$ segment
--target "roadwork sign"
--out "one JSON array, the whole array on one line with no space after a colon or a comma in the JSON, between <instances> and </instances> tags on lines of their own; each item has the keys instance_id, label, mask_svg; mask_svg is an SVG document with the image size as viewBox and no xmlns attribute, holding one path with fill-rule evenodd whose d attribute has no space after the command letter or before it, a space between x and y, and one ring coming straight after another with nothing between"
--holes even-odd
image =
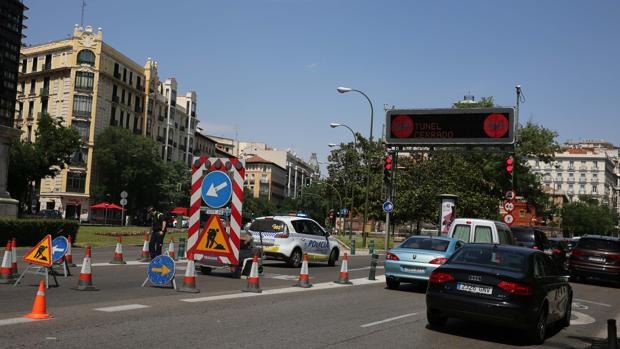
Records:
<instances>
[{"instance_id":1,"label":"roadwork sign","mask_svg":"<svg viewBox=\"0 0 620 349\"><path fill-rule=\"evenodd\" d=\"M205 176L203 180L201 192L203 200L210 208L220 208L226 205L230 200L232 193L232 184L230 178L225 172L219 171L212 171Z\"/></svg>"},{"instance_id":2,"label":"roadwork sign","mask_svg":"<svg viewBox=\"0 0 620 349\"><path fill-rule=\"evenodd\" d=\"M226 231L218 215L211 215L204 229L201 233L196 246L195 252L213 255L217 255L231 257L233 256L232 249L227 236L226 235Z\"/></svg>"},{"instance_id":3,"label":"roadwork sign","mask_svg":"<svg viewBox=\"0 0 620 349\"><path fill-rule=\"evenodd\" d=\"M23 257L24 262L28 263L41 265L49 268L52 264L52 250L51 252L52 242L51 235L48 234Z\"/></svg>"},{"instance_id":4,"label":"roadwork sign","mask_svg":"<svg viewBox=\"0 0 620 349\"><path fill-rule=\"evenodd\" d=\"M68 240L63 236L59 236L52 240L52 262L55 263L59 261L62 257L64 257L67 251L68 247Z\"/></svg>"},{"instance_id":5,"label":"roadwork sign","mask_svg":"<svg viewBox=\"0 0 620 349\"><path fill-rule=\"evenodd\" d=\"M148 270L148 279L153 285L158 286L165 286L170 284L174 277L175 273L175 265L174 261L171 257L164 255L158 256L150 262Z\"/></svg>"}]
</instances>

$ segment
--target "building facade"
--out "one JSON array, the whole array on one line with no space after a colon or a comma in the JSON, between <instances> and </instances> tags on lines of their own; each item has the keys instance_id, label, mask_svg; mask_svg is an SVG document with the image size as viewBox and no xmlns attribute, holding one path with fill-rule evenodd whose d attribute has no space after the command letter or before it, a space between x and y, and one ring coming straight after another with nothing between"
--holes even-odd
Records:
<instances>
[{"instance_id":1,"label":"building facade","mask_svg":"<svg viewBox=\"0 0 620 349\"><path fill-rule=\"evenodd\" d=\"M252 193L255 198L264 198L277 205L281 203L285 199L286 195L287 173L285 169L270 161L257 156L251 156L245 160L246 162L245 187Z\"/></svg>"},{"instance_id":2,"label":"building facade","mask_svg":"<svg viewBox=\"0 0 620 349\"><path fill-rule=\"evenodd\" d=\"M20 49L22 41L22 32L24 16L24 11L28 8L22 4L22 0L5 0L0 5L0 38L0 125L9 127L13 127L13 118L16 100L15 99L17 89L19 60L20 56Z\"/></svg>"},{"instance_id":3,"label":"building facade","mask_svg":"<svg viewBox=\"0 0 620 349\"><path fill-rule=\"evenodd\" d=\"M157 63L149 58L143 67L104 42L101 27L95 32L91 26L84 28L76 26L70 38L22 48L17 102L15 109L15 127L21 129L23 140L33 140L40 117L45 113L61 121L65 126L74 128L81 136L82 148L75 153L68 168L62 170L58 176L44 179L40 185L39 208L60 210L66 218L88 219L92 184L96 181L96 170L93 166L93 154L96 137L108 127L122 127L136 134L151 138L158 143L163 160L190 162L197 122L196 113L196 93L190 92L182 98L177 97L176 82L173 78L161 83L157 71Z\"/></svg>"}]
</instances>

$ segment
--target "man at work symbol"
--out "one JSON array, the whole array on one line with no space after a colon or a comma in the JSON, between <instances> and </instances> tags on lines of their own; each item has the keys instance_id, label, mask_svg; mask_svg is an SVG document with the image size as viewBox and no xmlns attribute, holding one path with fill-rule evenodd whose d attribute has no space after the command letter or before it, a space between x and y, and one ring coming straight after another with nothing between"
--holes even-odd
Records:
<instances>
[{"instance_id":1,"label":"man at work symbol","mask_svg":"<svg viewBox=\"0 0 620 349\"><path fill-rule=\"evenodd\" d=\"M217 243L216 243L215 238L217 234L219 231L219 229L214 229L212 228L208 230L208 231L206 247L207 249L218 250L225 250L225 249L221 244ZM216 244L215 248L213 245Z\"/></svg>"},{"instance_id":2,"label":"man at work symbol","mask_svg":"<svg viewBox=\"0 0 620 349\"><path fill-rule=\"evenodd\" d=\"M39 247L33 258L39 260L47 261L47 257L43 255L43 253L47 248L47 246L42 246L44 245L40 246Z\"/></svg>"}]
</instances>

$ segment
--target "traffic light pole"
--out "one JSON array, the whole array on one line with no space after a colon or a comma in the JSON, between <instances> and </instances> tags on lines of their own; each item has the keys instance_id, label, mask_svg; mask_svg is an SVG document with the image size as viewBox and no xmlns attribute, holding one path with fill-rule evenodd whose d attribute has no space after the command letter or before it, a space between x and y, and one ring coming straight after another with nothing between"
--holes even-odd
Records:
<instances>
[{"instance_id":1,"label":"traffic light pole","mask_svg":"<svg viewBox=\"0 0 620 349\"><path fill-rule=\"evenodd\" d=\"M391 202L393 198L393 190L394 184L393 182L395 177L394 172L396 168L397 160L397 152L393 152L391 155L389 151L387 156L390 156L392 160L391 164L392 166L389 171L389 179L386 184L387 200ZM391 212L386 212L385 230L384 239L384 248L386 252L388 251L389 243L390 220Z\"/></svg>"}]
</instances>

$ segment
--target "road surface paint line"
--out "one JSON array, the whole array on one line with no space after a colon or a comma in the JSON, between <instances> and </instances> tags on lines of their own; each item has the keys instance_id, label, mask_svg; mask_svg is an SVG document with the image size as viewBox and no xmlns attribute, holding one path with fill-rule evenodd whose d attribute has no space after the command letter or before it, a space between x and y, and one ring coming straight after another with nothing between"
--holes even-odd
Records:
<instances>
[{"instance_id":1,"label":"road surface paint line","mask_svg":"<svg viewBox=\"0 0 620 349\"><path fill-rule=\"evenodd\" d=\"M576 298L572 300L585 303L588 303L601 306L607 307L611 307L613 306L609 304L592 301L582 299L578 299Z\"/></svg>"},{"instance_id":2,"label":"road surface paint line","mask_svg":"<svg viewBox=\"0 0 620 349\"><path fill-rule=\"evenodd\" d=\"M126 264L119 264L99 263L92 263L91 266L92 267L115 266L121 266L126 265L124 266L131 265L149 265L150 263L151 262L131 261L126 261ZM183 264L188 263L185 261L177 261L176 264ZM78 264L77 267L81 267L81 264Z\"/></svg>"},{"instance_id":3,"label":"road surface paint line","mask_svg":"<svg viewBox=\"0 0 620 349\"><path fill-rule=\"evenodd\" d=\"M298 279L298 275L276 274L278 273L263 273L263 277L272 279L287 280L294 281Z\"/></svg>"},{"instance_id":4,"label":"road surface paint line","mask_svg":"<svg viewBox=\"0 0 620 349\"><path fill-rule=\"evenodd\" d=\"M116 306L100 308L95 308L94 310L106 312L112 312L125 311L139 309L145 308L149 308L150 307L146 305L136 304L130 304L126 305Z\"/></svg>"},{"instance_id":5,"label":"road surface paint line","mask_svg":"<svg viewBox=\"0 0 620 349\"><path fill-rule=\"evenodd\" d=\"M573 325L585 325L593 323L597 321L592 317L586 314L580 312L572 311L572 315L570 323L571 327Z\"/></svg>"},{"instance_id":6,"label":"road surface paint line","mask_svg":"<svg viewBox=\"0 0 620 349\"><path fill-rule=\"evenodd\" d=\"M10 325L23 323L36 321L38 320L27 318L19 317L17 318L12 318L0 320L0 326Z\"/></svg>"},{"instance_id":7,"label":"road surface paint line","mask_svg":"<svg viewBox=\"0 0 620 349\"><path fill-rule=\"evenodd\" d=\"M366 267L357 268L353 269L348 269L349 272L357 271L368 270L370 269L370 266L366 266ZM376 269L384 269L384 266L377 266Z\"/></svg>"},{"instance_id":8,"label":"road surface paint line","mask_svg":"<svg viewBox=\"0 0 620 349\"><path fill-rule=\"evenodd\" d=\"M393 321L413 316L420 314L422 312L413 312L415 313L411 313L398 316L378 321L365 324L361 325L360 327L364 328L373 326Z\"/></svg>"},{"instance_id":9,"label":"road surface paint line","mask_svg":"<svg viewBox=\"0 0 620 349\"><path fill-rule=\"evenodd\" d=\"M332 282L327 282L321 283L314 284L312 288L298 288L292 287L271 289L265 290L261 293L238 293L204 297L182 299L179 301L190 302L204 302L224 300L271 295L313 291L337 288L342 287L349 287L352 285L345 285ZM377 280L370 281L365 278L355 279L350 280L354 286L373 284L379 284L385 281L385 277L381 275L376 277Z\"/></svg>"}]
</instances>

